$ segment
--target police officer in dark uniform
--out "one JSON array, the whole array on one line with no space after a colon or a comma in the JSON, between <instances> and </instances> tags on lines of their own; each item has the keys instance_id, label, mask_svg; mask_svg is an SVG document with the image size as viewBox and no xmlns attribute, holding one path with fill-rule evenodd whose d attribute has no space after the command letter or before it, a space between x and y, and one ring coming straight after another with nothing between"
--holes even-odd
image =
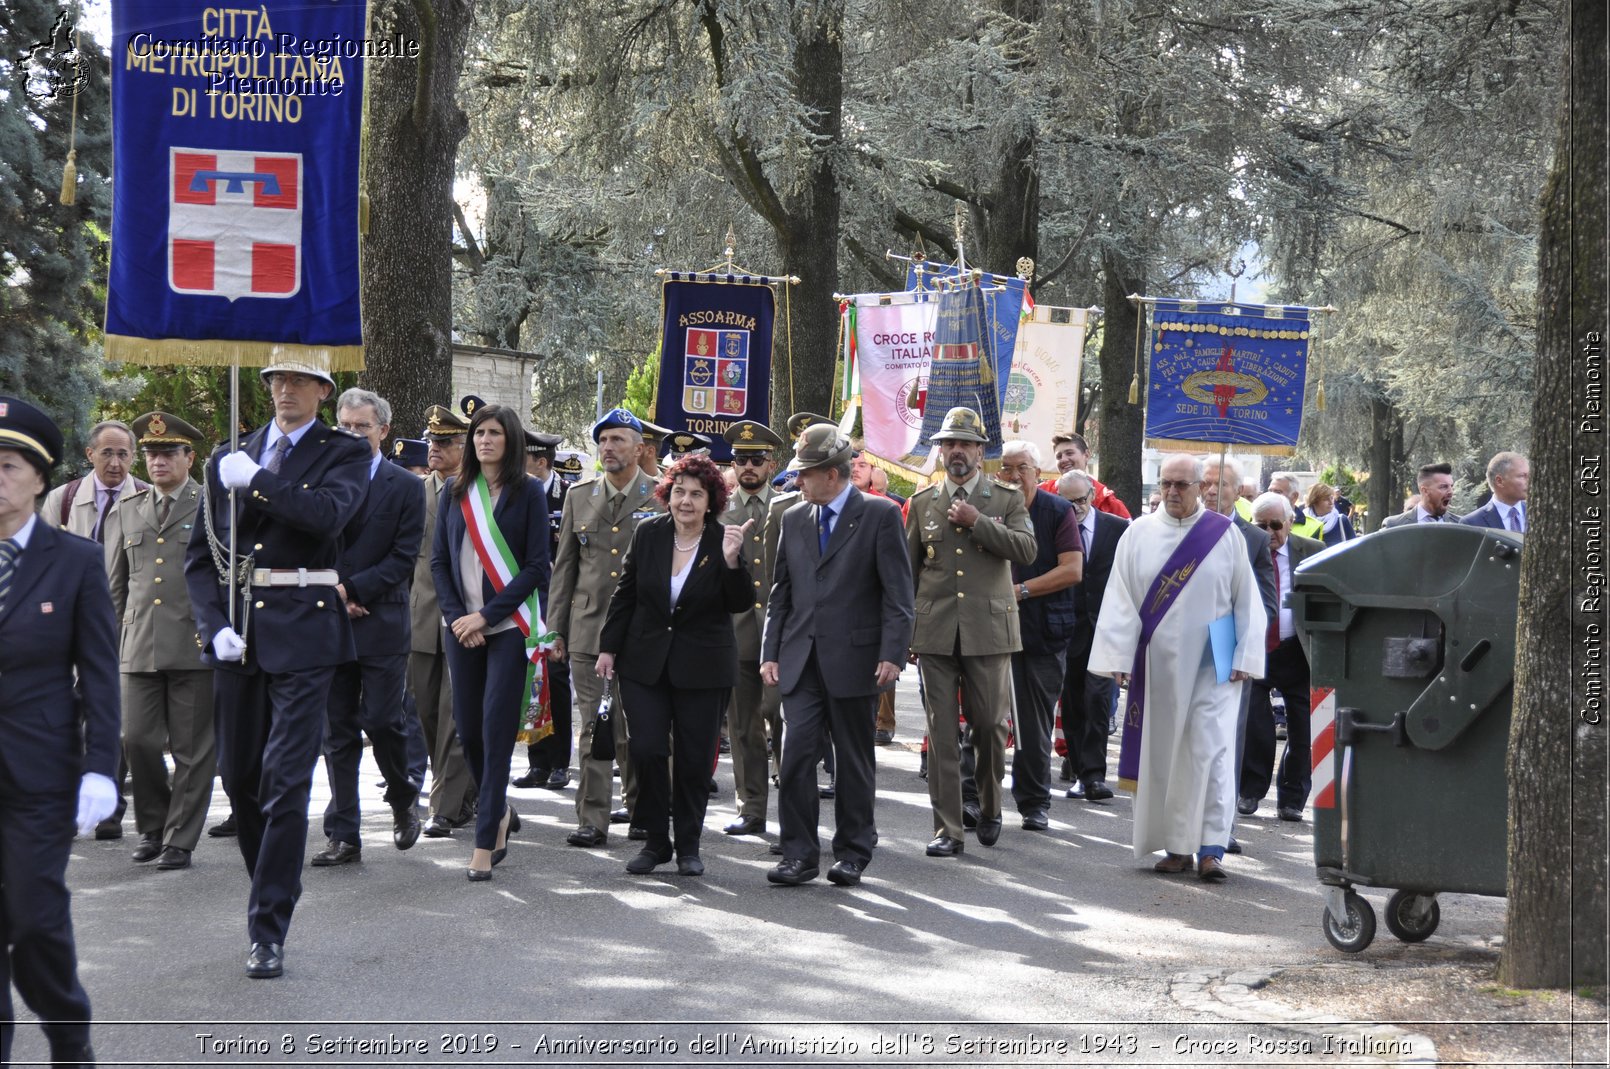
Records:
<instances>
[{"instance_id":1,"label":"police officer in dark uniform","mask_svg":"<svg viewBox=\"0 0 1610 1069\"><path fill-rule=\"evenodd\" d=\"M220 771L238 821L238 843L250 878L247 977L266 978L282 975L285 937L298 896L306 843L311 779L323 740L326 705L336 667L357 657L352 631L339 590L340 534L358 512L368 487L371 446L362 437L324 424L317 412L335 389L328 370L302 361L281 361L260 372L272 396L275 418L242 441L238 452L216 452L205 470L204 527L190 541L184 569L198 628L208 643L204 661L214 668L216 732ZM237 558L228 559L230 524L235 524Z\"/></svg>"},{"instance_id":2,"label":"police officer in dark uniform","mask_svg":"<svg viewBox=\"0 0 1610 1069\"><path fill-rule=\"evenodd\" d=\"M559 791L568 785L571 753L572 703L571 681L568 663L558 657L549 657L547 663L552 733L528 745L528 771L510 782L516 788L546 788ZM557 557L563 503L570 486L555 470L556 449L563 440L562 436L526 430L526 471L542 483L546 495L550 530L550 561Z\"/></svg>"},{"instance_id":3,"label":"police officer in dark uniform","mask_svg":"<svg viewBox=\"0 0 1610 1069\"><path fill-rule=\"evenodd\" d=\"M0 680L0 936L0 1064L10 1064L15 1027L10 990L13 984L42 1023L53 1064L95 1064L89 1040L90 1002L76 974L76 955L65 876L71 847L75 808L79 834L93 835L97 823L111 815L117 800L120 703L116 626L101 545L50 526L35 513L52 469L63 456L63 435L44 412L14 397L0 396Z\"/></svg>"}]
</instances>

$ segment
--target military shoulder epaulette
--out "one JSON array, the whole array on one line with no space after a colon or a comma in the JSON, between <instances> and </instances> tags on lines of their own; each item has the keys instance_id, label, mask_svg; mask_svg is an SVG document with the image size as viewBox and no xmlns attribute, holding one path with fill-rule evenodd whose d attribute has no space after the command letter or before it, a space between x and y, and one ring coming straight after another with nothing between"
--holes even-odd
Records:
<instances>
[{"instance_id":1,"label":"military shoulder epaulette","mask_svg":"<svg viewBox=\"0 0 1610 1069\"><path fill-rule=\"evenodd\" d=\"M996 477L992 477L991 481L996 486L1002 489L1009 490L1016 490L1021 492L1020 487L1014 483L1005 482Z\"/></svg>"}]
</instances>

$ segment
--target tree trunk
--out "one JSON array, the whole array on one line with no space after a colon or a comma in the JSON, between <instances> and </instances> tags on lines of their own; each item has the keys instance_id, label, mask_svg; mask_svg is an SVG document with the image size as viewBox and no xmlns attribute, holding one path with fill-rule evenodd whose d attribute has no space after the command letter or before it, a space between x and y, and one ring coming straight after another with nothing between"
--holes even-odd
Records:
<instances>
[{"instance_id":1,"label":"tree trunk","mask_svg":"<svg viewBox=\"0 0 1610 1069\"><path fill-rule=\"evenodd\" d=\"M1403 502L1399 473L1403 457L1402 434L1402 421L1391 402L1384 394L1378 393L1370 399L1371 433L1368 460L1370 474L1367 487L1368 531L1378 530L1383 522L1400 511Z\"/></svg>"},{"instance_id":2,"label":"tree trunk","mask_svg":"<svg viewBox=\"0 0 1610 1069\"><path fill-rule=\"evenodd\" d=\"M362 248L362 295L367 367L360 382L392 403L395 434L413 436L423 428L425 408L434 403L452 404L452 192L457 148L469 125L455 96L474 0L440 0L424 5L434 27L424 27L413 0L393 0L383 10L387 31L421 43L419 59L394 58L370 63L367 69L368 148L366 190L370 199L370 227ZM424 86L419 85L420 66L429 68ZM416 91L421 90L422 112L416 114Z\"/></svg>"},{"instance_id":3,"label":"tree trunk","mask_svg":"<svg viewBox=\"0 0 1610 1069\"><path fill-rule=\"evenodd\" d=\"M1017 260L1024 256L1038 261L1038 225L1040 212L1039 181L1034 159L1035 140L1031 133L1018 140L1003 158L988 198L990 206L983 224L983 242L979 264L986 270L1009 276L1015 273Z\"/></svg>"},{"instance_id":4,"label":"tree trunk","mask_svg":"<svg viewBox=\"0 0 1610 1069\"><path fill-rule=\"evenodd\" d=\"M1528 501L1528 551L1522 554L1514 708L1508 762L1510 824L1507 925L1499 980L1515 988L1602 985L1606 982L1606 741L1601 690L1573 693L1573 680L1603 679L1603 617L1598 596L1587 589L1589 571L1602 590L1604 509L1600 476L1588 477L1604 458L1604 418L1586 418L1585 398L1602 397L1606 292L1606 10L1602 0L1572 0L1564 96L1553 165L1544 193L1540 239L1538 343L1533 406L1533 475ZM1587 550L1590 537L1598 542L1597 566ZM1570 545L1570 554L1547 550Z\"/></svg>"},{"instance_id":5,"label":"tree trunk","mask_svg":"<svg viewBox=\"0 0 1610 1069\"><path fill-rule=\"evenodd\" d=\"M1144 358L1139 365L1139 404L1129 404L1129 385L1137 372L1135 360L1136 332L1142 328L1141 310L1127 299L1129 294L1145 292L1144 269L1108 251L1103 257L1104 335L1099 359L1102 385L1099 404L1100 426L1100 479L1114 491L1134 515L1139 515L1143 504L1141 455L1143 442L1146 366Z\"/></svg>"}]
</instances>

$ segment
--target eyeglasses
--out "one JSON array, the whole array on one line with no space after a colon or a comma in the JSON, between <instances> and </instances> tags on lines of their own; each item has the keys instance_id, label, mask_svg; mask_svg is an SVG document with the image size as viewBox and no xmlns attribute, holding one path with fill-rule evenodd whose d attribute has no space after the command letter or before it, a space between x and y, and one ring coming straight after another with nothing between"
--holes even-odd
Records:
<instances>
[{"instance_id":1,"label":"eyeglasses","mask_svg":"<svg viewBox=\"0 0 1610 1069\"><path fill-rule=\"evenodd\" d=\"M347 430L360 435L366 435L377 428L377 424L366 422L356 422L342 421L338 424L342 429Z\"/></svg>"},{"instance_id":2,"label":"eyeglasses","mask_svg":"<svg viewBox=\"0 0 1610 1069\"><path fill-rule=\"evenodd\" d=\"M1257 521L1254 526L1267 531L1276 531L1281 530L1286 526L1284 521Z\"/></svg>"},{"instance_id":3,"label":"eyeglasses","mask_svg":"<svg viewBox=\"0 0 1610 1069\"><path fill-rule=\"evenodd\" d=\"M764 456L743 456L735 455L732 460L733 466L746 466L763 467L770 459Z\"/></svg>"},{"instance_id":4,"label":"eyeglasses","mask_svg":"<svg viewBox=\"0 0 1610 1069\"><path fill-rule=\"evenodd\" d=\"M1084 505L1091 501L1092 494L1088 492L1081 497L1069 498L1070 503L1076 505Z\"/></svg>"},{"instance_id":5,"label":"eyeglasses","mask_svg":"<svg viewBox=\"0 0 1610 1069\"><path fill-rule=\"evenodd\" d=\"M1183 492L1198 484L1191 481L1159 480L1158 487L1165 492L1174 491Z\"/></svg>"},{"instance_id":6,"label":"eyeglasses","mask_svg":"<svg viewBox=\"0 0 1610 1069\"><path fill-rule=\"evenodd\" d=\"M1002 472L1023 472L1038 473L1038 465L1026 462L1017 464L1002 464L1001 469Z\"/></svg>"}]
</instances>

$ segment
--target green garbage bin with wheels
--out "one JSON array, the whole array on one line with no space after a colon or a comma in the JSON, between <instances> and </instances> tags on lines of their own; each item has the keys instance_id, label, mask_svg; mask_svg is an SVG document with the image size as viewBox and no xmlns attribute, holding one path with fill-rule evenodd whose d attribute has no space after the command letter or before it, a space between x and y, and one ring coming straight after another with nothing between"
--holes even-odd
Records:
<instances>
[{"instance_id":1,"label":"green garbage bin with wheels","mask_svg":"<svg viewBox=\"0 0 1610 1069\"><path fill-rule=\"evenodd\" d=\"M1507 796L1505 767L1512 703L1521 535L1451 522L1394 527L1335 547L1304 561L1294 574L1289 605L1310 663L1315 864L1325 897L1325 936L1339 949L1355 953L1370 945L1376 929L1374 909L1353 887L1395 888L1385 916L1389 931L1406 942L1429 938L1440 920L1439 893L1503 895L1506 889Z\"/></svg>"}]
</instances>

